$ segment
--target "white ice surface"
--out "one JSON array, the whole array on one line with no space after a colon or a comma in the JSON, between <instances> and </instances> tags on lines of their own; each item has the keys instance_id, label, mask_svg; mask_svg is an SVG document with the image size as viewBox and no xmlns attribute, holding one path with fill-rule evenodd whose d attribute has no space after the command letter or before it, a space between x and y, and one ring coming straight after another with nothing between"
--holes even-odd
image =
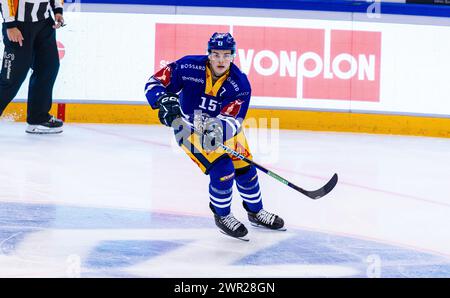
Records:
<instances>
[{"instance_id":1,"label":"white ice surface","mask_svg":"<svg viewBox=\"0 0 450 298\"><path fill-rule=\"evenodd\" d=\"M335 172L339 174L339 183L329 195L316 201L307 198L263 173L259 175L265 208L282 216L288 227L288 232L267 233L251 229L249 244L220 235L215 229L195 229L148 232L147 239L198 239L196 244L171 251L167 254L125 268L124 272L140 276L174 277L183 276L208 276L222 265L222 276L352 276L354 268L333 264L311 265L305 264L267 265L264 270L258 270L254 265L242 266L237 270L230 264L249 253L262 249L288 238L295 229L329 233L333 235L354 237L450 258L450 139L418 137L324 132L247 130L254 160L305 189L314 189L323 185ZM0 202L107 208L186 215L213 220L208 205L208 179L197 167L173 142L173 136L168 129L161 126L133 125L66 124L61 135L29 135L24 132L25 124L1 121L0 128ZM96 229L84 231L43 229L31 234L15 248L15 254L0 254L0 276L64 276L67 272L67 259L69 255L84 256L91 242L109 239L107 230ZM239 219L246 219L237 192L233 200L232 211ZM133 239L133 229L115 232L114 239ZM199 259L193 269L186 260L194 256Z\"/></svg>"}]
</instances>

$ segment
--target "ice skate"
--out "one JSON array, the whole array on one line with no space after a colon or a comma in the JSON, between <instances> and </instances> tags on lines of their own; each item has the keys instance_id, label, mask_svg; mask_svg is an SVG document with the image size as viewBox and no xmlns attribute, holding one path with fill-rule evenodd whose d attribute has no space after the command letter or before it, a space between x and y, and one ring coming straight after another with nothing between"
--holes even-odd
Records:
<instances>
[{"instance_id":1,"label":"ice skate","mask_svg":"<svg viewBox=\"0 0 450 298\"><path fill-rule=\"evenodd\" d=\"M284 226L284 222L282 218L275 214L265 211L267 210L261 209L259 212L255 213L250 211L244 202L243 201L243 205L246 210L248 214L248 218L251 223L252 226L274 230L281 231L286 231L286 228Z\"/></svg>"},{"instance_id":2,"label":"ice skate","mask_svg":"<svg viewBox=\"0 0 450 298\"><path fill-rule=\"evenodd\" d=\"M246 236L248 232L247 228L238 220L234 217L232 213L225 216L221 216L217 215L211 203L210 207L214 214L215 222L217 226L223 234L227 235L240 240L245 241L250 241Z\"/></svg>"},{"instance_id":3,"label":"ice skate","mask_svg":"<svg viewBox=\"0 0 450 298\"><path fill-rule=\"evenodd\" d=\"M33 125L29 124L26 129L26 132L32 134L55 134L60 133L64 130L62 129L63 123L63 121L52 116L48 121L38 124Z\"/></svg>"}]
</instances>

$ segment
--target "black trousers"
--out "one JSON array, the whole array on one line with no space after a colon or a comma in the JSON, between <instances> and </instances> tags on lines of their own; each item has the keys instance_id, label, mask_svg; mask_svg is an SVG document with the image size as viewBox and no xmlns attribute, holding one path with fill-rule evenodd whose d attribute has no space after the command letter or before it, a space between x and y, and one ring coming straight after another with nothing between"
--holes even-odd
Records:
<instances>
[{"instance_id":1,"label":"black trousers","mask_svg":"<svg viewBox=\"0 0 450 298\"><path fill-rule=\"evenodd\" d=\"M55 29L52 28L54 21L51 17L48 19L36 22L18 22L18 28L21 32L24 38L22 47L16 42L12 42L8 39L5 23L2 28L3 36L3 41L5 46L1 71L0 76L0 116L6 107L14 98L17 94L27 75L30 68L33 70L29 83L27 110L27 122L30 124L38 124L47 121L51 117L49 113L52 103L52 92L59 68L59 59L56 41Z\"/></svg>"}]
</instances>

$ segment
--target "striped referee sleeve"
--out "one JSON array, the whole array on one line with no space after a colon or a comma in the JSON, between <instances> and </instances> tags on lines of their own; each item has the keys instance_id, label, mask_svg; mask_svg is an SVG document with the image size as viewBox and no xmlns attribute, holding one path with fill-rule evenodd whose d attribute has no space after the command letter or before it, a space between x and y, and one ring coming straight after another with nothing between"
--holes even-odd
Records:
<instances>
[{"instance_id":1,"label":"striped referee sleeve","mask_svg":"<svg viewBox=\"0 0 450 298\"><path fill-rule=\"evenodd\" d=\"M10 28L17 27L17 25L15 17L18 5L18 0L0 0L0 5L2 16L6 25L7 28Z\"/></svg>"},{"instance_id":2,"label":"striped referee sleeve","mask_svg":"<svg viewBox=\"0 0 450 298\"><path fill-rule=\"evenodd\" d=\"M64 0L49 0L50 4L54 13L57 14L55 13L63 14L63 8Z\"/></svg>"}]
</instances>

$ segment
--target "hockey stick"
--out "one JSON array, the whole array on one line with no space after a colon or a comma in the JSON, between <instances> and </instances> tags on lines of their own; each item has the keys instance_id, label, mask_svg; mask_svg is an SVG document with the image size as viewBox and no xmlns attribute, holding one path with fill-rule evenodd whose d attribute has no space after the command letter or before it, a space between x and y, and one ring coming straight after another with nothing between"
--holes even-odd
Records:
<instances>
[{"instance_id":1,"label":"hockey stick","mask_svg":"<svg viewBox=\"0 0 450 298\"><path fill-rule=\"evenodd\" d=\"M315 200L320 198L324 196L330 192L336 185L338 181L338 175L335 173L329 181L322 187L318 189L313 191L309 191L302 188L288 181L282 177L275 173L269 170L255 162L247 158L241 154L223 144L219 144L220 147L228 153L242 160L251 165L255 166L256 168L274 178L284 184L292 188L310 198Z\"/></svg>"},{"instance_id":2,"label":"hockey stick","mask_svg":"<svg viewBox=\"0 0 450 298\"><path fill-rule=\"evenodd\" d=\"M223 144L222 143L217 144L226 152L232 155L249 164L254 166L261 171L274 178L284 184L290 187L308 197L315 200L320 198L326 195L333 190L336 185L338 181L338 175L335 173L329 181L322 187L318 189L313 191L309 191L302 188L288 181L282 177L275 173L269 170L255 162L247 158L238 152ZM198 135L202 135L202 133L196 129L192 124L181 118L187 125L193 128Z\"/></svg>"}]
</instances>

